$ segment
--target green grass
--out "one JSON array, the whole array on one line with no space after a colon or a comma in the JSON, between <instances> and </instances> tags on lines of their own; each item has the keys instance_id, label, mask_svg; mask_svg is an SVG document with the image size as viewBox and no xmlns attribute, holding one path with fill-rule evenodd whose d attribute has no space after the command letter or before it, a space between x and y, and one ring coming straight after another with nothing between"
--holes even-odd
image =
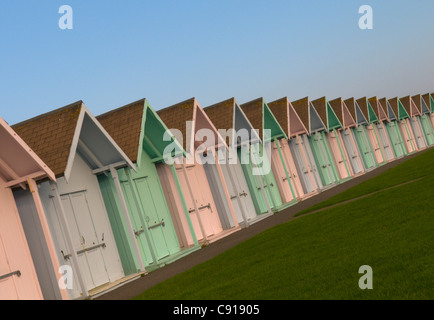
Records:
<instances>
[{"instance_id":1,"label":"green grass","mask_svg":"<svg viewBox=\"0 0 434 320\"><path fill-rule=\"evenodd\" d=\"M418 156L404 162L369 180L363 182L349 189L344 192L332 197L325 201L299 212L296 216L298 216L349 200L368 194L405 183L409 181L427 176L434 175L434 170L426 170L434 165L434 149L431 149Z\"/></svg>"},{"instance_id":2,"label":"green grass","mask_svg":"<svg viewBox=\"0 0 434 320\"><path fill-rule=\"evenodd\" d=\"M434 152L430 151L386 173L393 182L380 179L376 183L368 182L344 197L359 196L358 192L373 192L369 187L381 189L420 177L425 177L420 180L343 205L305 216L270 229L202 264L159 284L140 295L134 299L185 300L233 300L244 299L248 300L325 299L434 299L434 216L432 207L434 182L430 166L434 161ZM361 265L370 265L373 270L373 290L361 290L358 286L359 277L358 270ZM389 172L402 173L399 178ZM403 172L404 168L414 173Z\"/></svg>"}]
</instances>

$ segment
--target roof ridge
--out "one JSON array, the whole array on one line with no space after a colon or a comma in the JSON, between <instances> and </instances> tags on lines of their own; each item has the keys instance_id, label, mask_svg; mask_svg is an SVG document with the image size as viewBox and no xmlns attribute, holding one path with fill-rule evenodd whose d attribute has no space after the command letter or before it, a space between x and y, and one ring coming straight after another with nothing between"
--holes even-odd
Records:
<instances>
[{"instance_id":1,"label":"roof ridge","mask_svg":"<svg viewBox=\"0 0 434 320\"><path fill-rule=\"evenodd\" d=\"M75 107L79 105L83 105L84 104L82 100L80 100L66 106L53 110L43 114L38 115L34 117L15 124L14 125L10 125L12 128L21 126L28 123L33 122L40 119L44 118L59 112L64 111L71 108Z\"/></svg>"}]
</instances>

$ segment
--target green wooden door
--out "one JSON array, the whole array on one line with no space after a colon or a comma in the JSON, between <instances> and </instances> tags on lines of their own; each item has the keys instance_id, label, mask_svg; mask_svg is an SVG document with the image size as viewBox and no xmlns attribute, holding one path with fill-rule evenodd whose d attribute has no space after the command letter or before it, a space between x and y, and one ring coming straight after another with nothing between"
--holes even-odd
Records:
<instances>
[{"instance_id":1,"label":"green wooden door","mask_svg":"<svg viewBox=\"0 0 434 320\"><path fill-rule=\"evenodd\" d=\"M433 145L434 143L434 134L430 119L426 114L425 114L420 117L420 121L422 126L423 132L426 138L428 145Z\"/></svg>"},{"instance_id":2,"label":"green wooden door","mask_svg":"<svg viewBox=\"0 0 434 320\"><path fill-rule=\"evenodd\" d=\"M275 209L282 204L280 196L277 189L277 186L271 171L267 174L261 175L253 175L256 169L250 157L248 149L240 148L238 150L238 155L250 192L253 196L252 198L257 214L263 214L268 212L267 201L271 209ZM252 147L252 153L257 152L254 145ZM261 183L264 188L262 191ZM254 163L258 163L257 159ZM267 159L263 160L267 162ZM263 196L265 191L265 197ZM247 159L248 161L242 160Z\"/></svg>"},{"instance_id":3,"label":"green wooden door","mask_svg":"<svg viewBox=\"0 0 434 320\"><path fill-rule=\"evenodd\" d=\"M393 121L386 124L387 133L388 133L392 146L392 147L397 158L404 156L406 153L404 142L398 128L397 124Z\"/></svg>"},{"instance_id":4,"label":"green wooden door","mask_svg":"<svg viewBox=\"0 0 434 320\"><path fill-rule=\"evenodd\" d=\"M375 167L375 162L371 147L370 148L369 142L366 137L363 126L358 127L354 129L354 134L355 138L360 150L365 169L369 169Z\"/></svg>"},{"instance_id":5,"label":"green wooden door","mask_svg":"<svg viewBox=\"0 0 434 320\"><path fill-rule=\"evenodd\" d=\"M327 186L333 184L334 181L333 176L328 159L325 152L321 135L315 134L311 136L310 135L309 140L314 157L319 173L323 186Z\"/></svg>"}]
</instances>

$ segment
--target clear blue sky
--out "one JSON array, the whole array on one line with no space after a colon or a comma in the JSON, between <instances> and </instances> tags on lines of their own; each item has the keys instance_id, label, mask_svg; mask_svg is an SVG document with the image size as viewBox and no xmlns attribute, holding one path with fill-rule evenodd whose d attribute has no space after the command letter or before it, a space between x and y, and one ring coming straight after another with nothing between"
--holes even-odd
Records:
<instances>
[{"instance_id":1,"label":"clear blue sky","mask_svg":"<svg viewBox=\"0 0 434 320\"><path fill-rule=\"evenodd\" d=\"M392 97L434 91L434 0L401 1L397 0L358 1L354 0L268 0L189 0L159 1L130 0L120 1L98 0L86 1L80 0L44 1L2 0L0 6L0 116L12 124L82 99L95 115L146 97L156 110L195 96L203 107L234 96L241 103L260 97L270 101L287 96L293 101L308 95L313 99L324 96L329 99L367 96ZM361 31L358 26L359 7L365 4L372 5L374 16L374 29ZM74 29L62 31L58 26L59 7L66 4L73 8Z\"/></svg>"}]
</instances>

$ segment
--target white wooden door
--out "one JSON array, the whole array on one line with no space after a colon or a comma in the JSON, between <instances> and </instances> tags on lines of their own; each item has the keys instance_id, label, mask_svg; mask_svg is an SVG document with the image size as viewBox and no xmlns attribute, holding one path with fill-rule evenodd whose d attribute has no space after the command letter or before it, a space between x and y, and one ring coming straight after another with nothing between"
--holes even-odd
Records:
<instances>
[{"instance_id":1,"label":"white wooden door","mask_svg":"<svg viewBox=\"0 0 434 320\"><path fill-rule=\"evenodd\" d=\"M356 174L362 172L361 160L359 156L358 150L356 148L354 140L352 138L350 129L346 129L346 130L342 132L342 138L349 157L349 160L353 169L353 172Z\"/></svg>"},{"instance_id":2,"label":"white wooden door","mask_svg":"<svg viewBox=\"0 0 434 320\"><path fill-rule=\"evenodd\" d=\"M88 202L85 191L73 193L61 196L62 203L68 222L71 233L74 249L77 254L81 270L85 279L87 289L90 290L106 283L110 282L107 270L103 252L105 250L104 233L100 234L96 232L93 218L89 208Z\"/></svg>"}]
</instances>

